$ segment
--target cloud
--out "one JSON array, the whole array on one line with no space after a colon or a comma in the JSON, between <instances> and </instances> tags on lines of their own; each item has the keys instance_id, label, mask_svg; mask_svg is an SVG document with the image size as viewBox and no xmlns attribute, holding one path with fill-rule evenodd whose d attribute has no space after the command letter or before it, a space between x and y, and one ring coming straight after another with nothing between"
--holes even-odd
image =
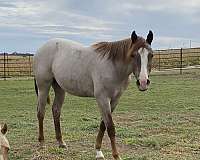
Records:
<instances>
[{"instance_id":1,"label":"cloud","mask_svg":"<svg viewBox=\"0 0 200 160\"><path fill-rule=\"evenodd\" d=\"M0 1L0 8L16 8L16 5L13 4L7 1Z\"/></svg>"},{"instance_id":2,"label":"cloud","mask_svg":"<svg viewBox=\"0 0 200 160\"><path fill-rule=\"evenodd\" d=\"M155 41L154 39L155 47L156 48L168 49L175 48L189 48L190 46L190 44L191 40L187 38L181 37L172 37L162 36L160 37L156 37Z\"/></svg>"},{"instance_id":3,"label":"cloud","mask_svg":"<svg viewBox=\"0 0 200 160\"><path fill-rule=\"evenodd\" d=\"M32 39L36 45L40 41L55 37L62 37L67 38L81 42L87 45L96 41L102 41L106 40L111 41L125 38L130 36L131 32L135 29L138 34L146 37L148 30L151 29L155 32L155 40L152 45L156 48L180 47L183 43L188 44L188 40L200 41L198 35L200 35L199 28L200 22L199 17L200 11L200 5L199 0L153 0L149 1L143 0L137 1L139 0L100 0L83 0L60 0L56 1L52 0L45 0L41 1L37 0L16 0L8 1L2 0L0 3L0 32L2 37L7 39L12 37L18 39L28 39Z\"/></svg>"},{"instance_id":4,"label":"cloud","mask_svg":"<svg viewBox=\"0 0 200 160\"><path fill-rule=\"evenodd\" d=\"M18 29L30 31L34 34L52 35L56 36L77 35L91 36L98 37L98 34L102 34L108 32L112 30L111 26L111 22L98 19L92 16L83 15L75 12L66 7L65 9L61 4L59 5L53 4L56 2L50 1L16 1L9 4L15 6L14 8L6 7L0 8L0 20L1 22L0 27L18 28ZM93 34L96 33L96 35Z\"/></svg>"},{"instance_id":5,"label":"cloud","mask_svg":"<svg viewBox=\"0 0 200 160\"><path fill-rule=\"evenodd\" d=\"M147 12L156 11L166 12L185 13L191 13L195 12L199 10L200 6L199 0L189 0L191 1L185 0L150 0L152 1L141 0L138 4L138 1L136 0L129 0L125 2L120 4L119 8L123 9L121 10L134 11L143 11Z\"/></svg>"}]
</instances>

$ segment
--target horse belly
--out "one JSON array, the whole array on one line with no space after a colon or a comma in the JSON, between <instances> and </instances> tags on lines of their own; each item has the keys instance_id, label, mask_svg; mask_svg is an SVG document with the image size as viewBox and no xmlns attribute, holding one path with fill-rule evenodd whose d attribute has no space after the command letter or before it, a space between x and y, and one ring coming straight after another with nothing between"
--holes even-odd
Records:
<instances>
[{"instance_id":1,"label":"horse belly","mask_svg":"<svg viewBox=\"0 0 200 160\"><path fill-rule=\"evenodd\" d=\"M84 97L93 97L94 95L94 93L93 84L88 81L84 83L79 82L81 81L75 80L70 80L69 83L65 83L64 86L64 90L69 93L73 95Z\"/></svg>"},{"instance_id":2,"label":"horse belly","mask_svg":"<svg viewBox=\"0 0 200 160\"><path fill-rule=\"evenodd\" d=\"M61 77L57 80L59 85L63 88L66 92L76 96L85 97L94 97L94 89L93 82L91 78L85 75L78 75L78 74L75 76L63 76Z\"/></svg>"}]
</instances>

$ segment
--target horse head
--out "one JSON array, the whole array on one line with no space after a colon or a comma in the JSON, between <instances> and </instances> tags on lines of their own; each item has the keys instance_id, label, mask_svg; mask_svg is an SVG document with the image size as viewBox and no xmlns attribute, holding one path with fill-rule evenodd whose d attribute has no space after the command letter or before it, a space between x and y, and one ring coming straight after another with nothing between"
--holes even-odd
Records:
<instances>
[{"instance_id":1,"label":"horse head","mask_svg":"<svg viewBox=\"0 0 200 160\"><path fill-rule=\"evenodd\" d=\"M150 85L149 75L151 71L152 61L153 55L153 51L151 47L151 44L153 40L153 33L154 32L150 31L149 32L146 39L143 38L138 36L137 35L135 31L133 31L131 37L132 43L129 55L130 59L132 63L133 73L134 74L137 81L136 82L137 86L140 91L144 91L148 89L149 83Z\"/></svg>"}]
</instances>

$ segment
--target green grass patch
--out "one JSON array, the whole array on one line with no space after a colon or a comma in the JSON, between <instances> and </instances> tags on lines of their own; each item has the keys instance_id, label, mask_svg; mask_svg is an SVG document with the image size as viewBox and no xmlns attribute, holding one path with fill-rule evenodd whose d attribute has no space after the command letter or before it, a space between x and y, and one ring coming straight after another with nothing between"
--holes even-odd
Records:
<instances>
[{"instance_id":1,"label":"green grass patch","mask_svg":"<svg viewBox=\"0 0 200 160\"><path fill-rule=\"evenodd\" d=\"M200 74L188 74L190 75L160 76L151 76L151 88L146 92L139 92L135 85L135 81L133 80L126 91L121 98L118 106L113 115L116 127L116 132L118 146L121 156L125 160L159 160L163 159L170 160L196 160L200 159L200 102ZM51 106L46 106L46 113L44 123L44 128L46 147L40 148L37 141L38 125L36 114L36 97L34 91L33 81L29 80L9 80L7 81L0 81L0 122L7 122L9 129L7 136L10 142L11 148L9 158L15 160L27 160L32 159L37 160L50 159L54 160L58 159L61 160L93 160L95 156L94 146L100 120L100 114L94 98L83 98L67 95L62 110L61 121L63 137L68 146L68 149L60 149L56 145ZM106 134L103 143L103 151L107 159L111 159L111 150L110 143ZM53 99L53 93L51 93L51 99Z\"/></svg>"}]
</instances>

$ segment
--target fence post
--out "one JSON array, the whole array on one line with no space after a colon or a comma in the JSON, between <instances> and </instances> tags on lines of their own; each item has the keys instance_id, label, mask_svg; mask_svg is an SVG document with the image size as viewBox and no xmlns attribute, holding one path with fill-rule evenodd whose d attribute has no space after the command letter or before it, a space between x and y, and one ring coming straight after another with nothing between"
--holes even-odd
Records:
<instances>
[{"instance_id":1,"label":"fence post","mask_svg":"<svg viewBox=\"0 0 200 160\"><path fill-rule=\"evenodd\" d=\"M160 70L160 50L159 52L159 72Z\"/></svg>"},{"instance_id":2,"label":"fence post","mask_svg":"<svg viewBox=\"0 0 200 160\"><path fill-rule=\"evenodd\" d=\"M9 73L9 56L8 58L9 55L7 53L6 59L7 71L7 76L11 75Z\"/></svg>"},{"instance_id":3,"label":"fence post","mask_svg":"<svg viewBox=\"0 0 200 160\"><path fill-rule=\"evenodd\" d=\"M4 51L4 61L3 65L4 71L3 69L4 75L4 80L6 80L6 53Z\"/></svg>"},{"instance_id":4,"label":"fence post","mask_svg":"<svg viewBox=\"0 0 200 160\"><path fill-rule=\"evenodd\" d=\"M28 55L29 57L29 75L31 78L31 65L30 54Z\"/></svg>"},{"instance_id":5,"label":"fence post","mask_svg":"<svg viewBox=\"0 0 200 160\"><path fill-rule=\"evenodd\" d=\"M182 58L183 54L182 56L183 49L181 47L180 52L180 74L182 74L182 66L183 68L182 64L183 60L182 61L183 56Z\"/></svg>"}]
</instances>

